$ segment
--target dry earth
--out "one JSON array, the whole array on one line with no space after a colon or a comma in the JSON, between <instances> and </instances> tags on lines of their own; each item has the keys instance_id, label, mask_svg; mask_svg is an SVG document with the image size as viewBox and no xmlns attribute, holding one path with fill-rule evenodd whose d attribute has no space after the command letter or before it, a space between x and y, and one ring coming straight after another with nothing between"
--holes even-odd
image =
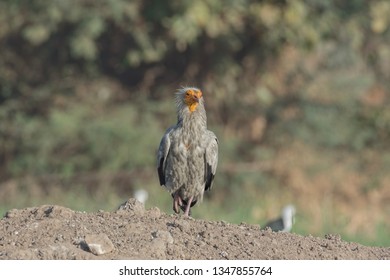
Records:
<instances>
[{"instance_id":1,"label":"dry earth","mask_svg":"<svg viewBox=\"0 0 390 280\"><path fill-rule=\"evenodd\" d=\"M221 221L212 221L196 220L177 215L168 215L155 208L145 210L143 204L131 198L115 212L107 212L85 213L54 205L46 205L38 207L9 210L0 222L0 259L390 259L390 248L378 247L369 247L354 243L344 241L337 235L327 235L323 238L285 233L277 233L260 229L258 225L239 224L231 224Z\"/></svg>"}]
</instances>

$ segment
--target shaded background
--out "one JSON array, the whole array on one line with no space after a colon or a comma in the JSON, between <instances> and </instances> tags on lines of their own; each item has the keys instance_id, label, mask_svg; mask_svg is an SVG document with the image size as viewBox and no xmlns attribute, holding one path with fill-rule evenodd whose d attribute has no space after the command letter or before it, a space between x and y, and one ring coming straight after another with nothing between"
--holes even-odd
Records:
<instances>
[{"instance_id":1,"label":"shaded background","mask_svg":"<svg viewBox=\"0 0 390 280\"><path fill-rule=\"evenodd\" d=\"M214 187L192 214L197 218L261 224L278 216L283 206L289 203L296 205L297 215L293 231L300 234L322 235L326 233L340 233L344 239L372 245L390 246L390 97L390 1L328 0L267 1L231 0L168 1L80 0L46 1L2 0L0 5L0 209L3 215L8 209L44 204L58 204L82 211L113 210L138 189L146 189L150 195L145 207L158 207L171 214L171 197L159 185L155 165L156 151L165 129L176 121L173 93L181 85L193 85L202 89L206 100L209 128L217 133L220 143L220 160Z\"/></svg>"}]
</instances>

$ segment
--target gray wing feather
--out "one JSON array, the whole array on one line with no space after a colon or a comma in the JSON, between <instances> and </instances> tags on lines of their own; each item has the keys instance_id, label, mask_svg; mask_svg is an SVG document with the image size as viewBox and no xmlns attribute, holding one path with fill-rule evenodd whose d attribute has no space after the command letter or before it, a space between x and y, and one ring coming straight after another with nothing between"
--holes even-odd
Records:
<instances>
[{"instance_id":1,"label":"gray wing feather","mask_svg":"<svg viewBox=\"0 0 390 280\"><path fill-rule=\"evenodd\" d=\"M207 131L206 134L206 148L204 157L205 161L205 190L207 190L211 189L214 178L216 172L218 161L218 140L215 134L211 131Z\"/></svg>"},{"instance_id":2,"label":"gray wing feather","mask_svg":"<svg viewBox=\"0 0 390 280\"><path fill-rule=\"evenodd\" d=\"M174 127L170 127L165 133L162 139L161 140L159 148L157 155L157 167L160 184L161 186L165 185L165 174L166 160L170 150L170 134Z\"/></svg>"}]
</instances>

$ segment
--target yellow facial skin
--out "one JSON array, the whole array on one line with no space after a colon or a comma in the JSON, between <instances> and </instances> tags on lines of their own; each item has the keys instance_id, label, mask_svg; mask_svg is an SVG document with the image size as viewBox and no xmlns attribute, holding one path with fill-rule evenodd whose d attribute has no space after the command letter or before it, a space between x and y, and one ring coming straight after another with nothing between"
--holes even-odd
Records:
<instances>
[{"instance_id":1,"label":"yellow facial skin","mask_svg":"<svg viewBox=\"0 0 390 280\"><path fill-rule=\"evenodd\" d=\"M202 93L200 90L194 89L190 89L186 91L184 100L186 104L189 108L190 112L194 112L196 109L199 103L200 98L202 97Z\"/></svg>"}]
</instances>

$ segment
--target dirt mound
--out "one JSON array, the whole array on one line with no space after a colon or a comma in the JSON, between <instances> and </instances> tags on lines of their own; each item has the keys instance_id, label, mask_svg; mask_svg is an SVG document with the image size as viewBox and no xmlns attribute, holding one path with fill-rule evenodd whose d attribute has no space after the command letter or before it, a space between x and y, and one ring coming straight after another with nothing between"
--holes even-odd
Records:
<instances>
[{"instance_id":1,"label":"dirt mound","mask_svg":"<svg viewBox=\"0 0 390 280\"><path fill-rule=\"evenodd\" d=\"M131 198L115 212L102 212L91 213L79 212L59 206L51 205L8 211L5 216L0 222L0 259L390 259L390 248L370 247L344 241L337 235L327 235L323 238L285 233L276 233L269 230L262 230L259 226L244 224L237 225L219 221L211 221L197 220L176 215L169 215L160 212L159 208L144 209L143 204Z\"/></svg>"}]
</instances>

